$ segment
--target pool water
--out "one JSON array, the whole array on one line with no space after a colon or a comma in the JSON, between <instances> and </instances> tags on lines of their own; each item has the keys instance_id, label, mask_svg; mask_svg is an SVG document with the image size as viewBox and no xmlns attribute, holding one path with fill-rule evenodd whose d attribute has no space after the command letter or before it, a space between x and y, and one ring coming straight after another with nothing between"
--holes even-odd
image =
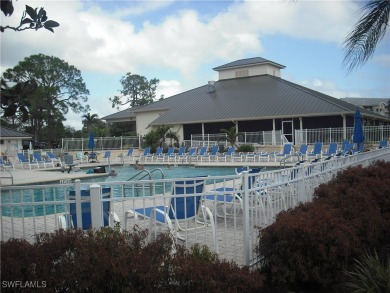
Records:
<instances>
[{"instance_id":1,"label":"pool water","mask_svg":"<svg viewBox=\"0 0 390 293\"><path fill-rule=\"evenodd\" d=\"M47 204L43 205L38 203L48 201L57 201L64 200L70 191L65 188L57 187L58 188L48 187L49 188L31 189L13 192L9 190L2 190L1 203L28 203L21 207L2 207L2 216L27 217L49 215L55 213L65 212L67 208L65 204ZM111 182L144 179L142 180L155 179L166 179L207 176L222 176L235 174L235 169L226 167L206 167L180 166L147 166L144 171L137 170L132 167L115 166L111 168L106 167L106 172L110 172L114 168L118 176L97 177L80 180L83 182ZM145 195L152 195L151 191L139 190L132 188L125 190L125 196L129 197ZM113 185L113 197L122 196L122 187L119 185ZM152 192L155 194L161 193L162 189L157 188ZM169 183L164 186L169 189ZM148 170L152 176L149 178ZM29 203L35 203L34 205Z\"/></svg>"}]
</instances>

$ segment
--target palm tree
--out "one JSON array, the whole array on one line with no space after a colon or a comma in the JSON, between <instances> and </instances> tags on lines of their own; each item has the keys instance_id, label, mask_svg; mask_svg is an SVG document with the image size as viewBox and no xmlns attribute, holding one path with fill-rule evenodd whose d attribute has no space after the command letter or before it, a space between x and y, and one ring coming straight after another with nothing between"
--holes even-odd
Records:
<instances>
[{"instance_id":1,"label":"palm tree","mask_svg":"<svg viewBox=\"0 0 390 293\"><path fill-rule=\"evenodd\" d=\"M237 146L237 137L239 136L243 136L243 134L238 132L236 132L236 127L234 126L229 129L220 129L221 132L226 134L226 136L220 137L218 140L218 141L227 139L226 140L230 143L230 145L234 147Z\"/></svg>"},{"instance_id":2,"label":"palm tree","mask_svg":"<svg viewBox=\"0 0 390 293\"><path fill-rule=\"evenodd\" d=\"M390 8L390 0L371 0L364 5L361 10L366 12L360 19L351 33L349 34L344 42L346 53L343 62L343 67L347 68L347 73L349 73L354 69L364 64L373 55L378 42L384 37L389 22Z\"/></svg>"},{"instance_id":3,"label":"palm tree","mask_svg":"<svg viewBox=\"0 0 390 293\"><path fill-rule=\"evenodd\" d=\"M92 114L88 113L82 116L83 119L82 122L84 126L85 127L86 127L88 131L90 131L92 127L96 122L98 118L98 115L96 114Z\"/></svg>"}]
</instances>

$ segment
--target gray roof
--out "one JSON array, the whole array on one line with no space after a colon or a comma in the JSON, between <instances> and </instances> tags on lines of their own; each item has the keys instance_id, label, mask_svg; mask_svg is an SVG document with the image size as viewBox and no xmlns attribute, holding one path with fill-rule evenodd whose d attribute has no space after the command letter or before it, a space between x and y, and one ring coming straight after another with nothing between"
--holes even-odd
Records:
<instances>
[{"instance_id":1,"label":"gray roof","mask_svg":"<svg viewBox=\"0 0 390 293\"><path fill-rule=\"evenodd\" d=\"M1 129L0 134L1 132L1 138L31 138L32 136L32 135L22 132L5 127L2 126Z\"/></svg>"},{"instance_id":2,"label":"gray roof","mask_svg":"<svg viewBox=\"0 0 390 293\"><path fill-rule=\"evenodd\" d=\"M342 98L342 100L355 105L364 107L365 106L379 106L380 103L384 103L387 104L390 99L390 98L352 98L346 97L348 98Z\"/></svg>"},{"instance_id":3,"label":"gray roof","mask_svg":"<svg viewBox=\"0 0 390 293\"><path fill-rule=\"evenodd\" d=\"M255 58L251 58L243 59L232 62L213 68L213 70L217 71L238 67L242 67L255 65L264 64L271 64L280 68L284 68L286 67L282 65L266 59L259 57L253 57Z\"/></svg>"},{"instance_id":4,"label":"gray roof","mask_svg":"<svg viewBox=\"0 0 390 293\"><path fill-rule=\"evenodd\" d=\"M105 116L100 119L105 120L109 120L113 122L126 121L132 120L131 118L135 119L135 116L134 111L142 107L143 106L135 106L131 108L130 108Z\"/></svg>"},{"instance_id":5,"label":"gray roof","mask_svg":"<svg viewBox=\"0 0 390 293\"><path fill-rule=\"evenodd\" d=\"M254 120L280 118L325 116L346 114L353 115L356 110L356 106L346 102L271 75L262 75L242 78L222 80L215 82L215 95L208 93L208 84L145 106L134 112L140 112L164 109L168 110L151 123L152 125L173 124L182 124L210 122ZM386 118L369 110L361 109L363 115L382 119Z\"/></svg>"}]
</instances>

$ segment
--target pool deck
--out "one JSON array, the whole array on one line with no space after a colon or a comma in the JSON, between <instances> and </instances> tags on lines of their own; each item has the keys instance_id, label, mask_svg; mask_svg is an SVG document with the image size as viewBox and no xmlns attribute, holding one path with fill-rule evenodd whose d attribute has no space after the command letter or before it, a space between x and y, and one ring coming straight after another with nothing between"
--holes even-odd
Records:
<instances>
[{"instance_id":1,"label":"pool deck","mask_svg":"<svg viewBox=\"0 0 390 293\"><path fill-rule=\"evenodd\" d=\"M34 185L42 183L58 183L62 180L68 180L83 179L97 177L108 176L109 168L117 166L122 166L123 164L119 162L116 162L109 164L105 162L103 163L82 163L74 167L70 173L68 173L68 167L63 173L61 167L33 168L32 170L28 169L20 169L16 168L15 171L11 169L8 169L9 173L3 170L0 171L0 186L12 186L12 181L10 177L11 172L13 179L13 185ZM183 164L184 165L189 165L197 167L239 167L243 166L258 167L267 167L274 168L280 167L280 162L194 162L190 164ZM105 165L107 173L93 173L87 174L84 170L93 169ZM172 165L182 165L181 163L144 162L146 169L148 165L159 165L163 166ZM134 164L125 163L124 166L131 166ZM287 166L291 165L291 163L285 165Z\"/></svg>"}]
</instances>

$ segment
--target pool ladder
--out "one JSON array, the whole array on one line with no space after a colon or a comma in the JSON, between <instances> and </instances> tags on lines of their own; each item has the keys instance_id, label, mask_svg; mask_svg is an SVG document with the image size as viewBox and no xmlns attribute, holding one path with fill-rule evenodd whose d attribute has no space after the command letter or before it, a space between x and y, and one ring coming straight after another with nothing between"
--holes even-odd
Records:
<instances>
[{"instance_id":1,"label":"pool ladder","mask_svg":"<svg viewBox=\"0 0 390 293\"><path fill-rule=\"evenodd\" d=\"M148 177L149 180L152 180L152 174L158 172L161 174L161 179L165 179L165 175L162 169L160 168L156 168L150 171L146 169L145 169L139 172L127 180L128 181L130 181L136 178L138 178L135 180L141 180L147 177ZM162 184L154 184L151 182L149 186L150 191L150 195L152 195L153 187L162 187ZM136 195L139 195L139 190L143 190L144 189L143 185L139 184L135 184L135 189L137 193Z\"/></svg>"}]
</instances>

